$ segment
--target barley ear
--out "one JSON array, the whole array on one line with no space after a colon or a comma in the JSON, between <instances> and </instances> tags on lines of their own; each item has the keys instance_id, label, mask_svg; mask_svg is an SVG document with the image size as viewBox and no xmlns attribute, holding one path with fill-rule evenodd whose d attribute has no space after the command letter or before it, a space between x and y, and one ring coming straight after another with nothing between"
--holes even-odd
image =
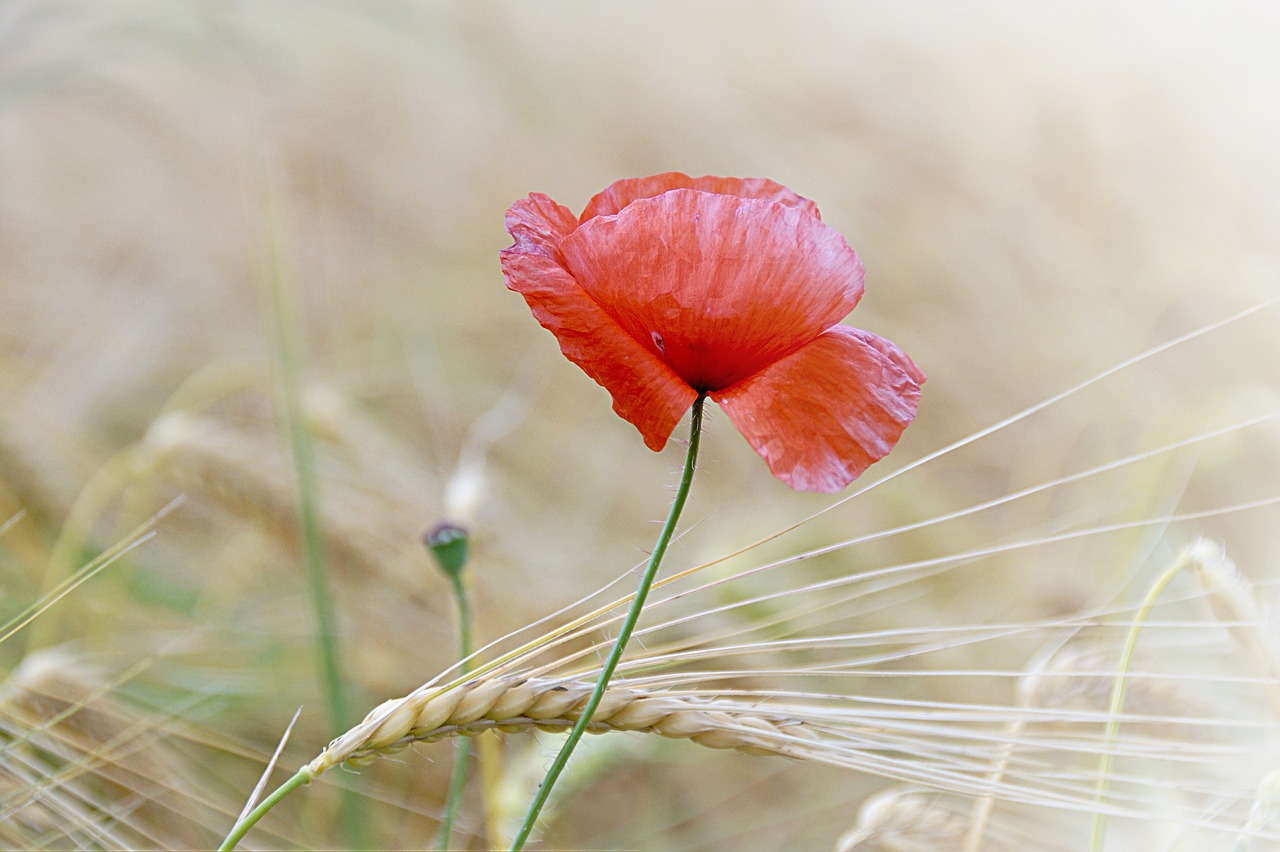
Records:
<instances>
[{"instance_id":1,"label":"barley ear","mask_svg":"<svg viewBox=\"0 0 1280 852\"><path fill-rule=\"evenodd\" d=\"M535 729L563 734L577 722L593 686L588 681L500 676L416 691L403 698L384 702L355 727L330 743L306 768L313 778L340 764L362 765L382 754L393 753L413 742L430 742L452 736L477 734L491 729L514 734ZM621 731L653 733L670 738L687 739L708 748L733 749L755 755L780 755L803 758L812 753L819 737L804 723L783 713L770 712L767 707L673 692L649 692L634 688L615 687L608 690L594 715L589 730L594 733Z\"/></svg>"}]
</instances>

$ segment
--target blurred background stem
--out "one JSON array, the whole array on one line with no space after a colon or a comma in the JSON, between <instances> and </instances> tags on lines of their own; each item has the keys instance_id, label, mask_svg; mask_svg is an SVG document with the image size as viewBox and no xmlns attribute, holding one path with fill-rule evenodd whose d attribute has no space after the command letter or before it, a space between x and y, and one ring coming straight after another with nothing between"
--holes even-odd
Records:
<instances>
[{"instance_id":1,"label":"blurred background stem","mask_svg":"<svg viewBox=\"0 0 1280 852\"><path fill-rule=\"evenodd\" d=\"M329 559L321 516L315 448L307 424L303 398L302 363L304 359L300 318L294 292L295 284L287 256L287 239L279 200L273 193L267 202L270 219L270 267L268 277L273 335L275 373L278 399L297 480L300 535L314 617L317 665L331 732L335 735L348 727L348 697L341 664L336 613L330 588ZM340 820L346 837L353 848L367 848L360 798L355 791L343 788Z\"/></svg>"}]
</instances>

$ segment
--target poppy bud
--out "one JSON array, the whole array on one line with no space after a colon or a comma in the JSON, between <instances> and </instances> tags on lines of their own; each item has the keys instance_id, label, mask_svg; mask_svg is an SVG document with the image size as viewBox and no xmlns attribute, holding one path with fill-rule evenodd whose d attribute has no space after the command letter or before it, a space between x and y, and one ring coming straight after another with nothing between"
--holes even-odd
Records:
<instances>
[{"instance_id":1,"label":"poppy bud","mask_svg":"<svg viewBox=\"0 0 1280 852\"><path fill-rule=\"evenodd\" d=\"M422 535L422 542L432 553L440 570L453 581L458 581L467 563L469 536L468 531L463 527L443 521Z\"/></svg>"}]
</instances>

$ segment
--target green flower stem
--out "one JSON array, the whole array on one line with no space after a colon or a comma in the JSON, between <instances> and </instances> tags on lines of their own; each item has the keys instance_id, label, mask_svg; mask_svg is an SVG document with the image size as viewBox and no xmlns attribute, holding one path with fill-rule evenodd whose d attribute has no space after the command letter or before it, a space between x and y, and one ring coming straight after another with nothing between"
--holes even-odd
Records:
<instances>
[{"instance_id":1,"label":"green flower stem","mask_svg":"<svg viewBox=\"0 0 1280 852\"><path fill-rule=\"evenodd\" d=\"M445 812L438 834L437 849L443 852L448 849L454 824L467 779L471 747L471 738L463 736L458 739L455 750L455 760ZM463 674L468 673L472 667L468 659L472 654L471 615L470 600L460 572L449 574L458 610L460 646Z\"/></svg>"},{"instance_id":2,"label":"green flower stem","mask_svg":"<svg viewBox=\"0 0 1280 852\"><path fill-rule=\"evenodd\" d=\"M641 579L630 609L625 617L611 651L603 666L595 687L578 720L538 789L511 847L512 852L521 850L531 833L541 811L548 799L553 786L566 766L572 753L586 731L628 644L687 499L694 474L700 439L705 396L700 395L693 403L689 444L682 477L666 521L659 535Z\"/></svg>"}]
</instances>

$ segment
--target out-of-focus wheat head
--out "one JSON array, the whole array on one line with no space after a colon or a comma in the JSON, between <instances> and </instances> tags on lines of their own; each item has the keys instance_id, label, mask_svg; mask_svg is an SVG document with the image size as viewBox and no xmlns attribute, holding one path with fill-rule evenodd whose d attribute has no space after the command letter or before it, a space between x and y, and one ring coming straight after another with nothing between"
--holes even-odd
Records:
<instances>
[{"instance_id":1,"label":"out-of-focus wheat head","mask_svg":"<svg viewBox=\"0 0 1280 852\"><path fill-rule=\"evenodd\" d=\"M72 844L121 848L198 846L200 835L186 796L195 781L184 757L168 746L165 721L151 718L114 698L112 683L66 651L48 650L29 654L4 682L0 699L0 778L3 782L3 835L6 848Z\"/></svg>"},{"instance_id":2,"label":"out-of-focus wheat head","mask_svg":"<svg viewBox=\"0 0 1280 852\"><path fill-rule=\"evenodd\" d=\"M917 422L869 483L1162 343L1280 295L1276 11L1264 3L1090 2L1066 10L995 0L964 4L698 3L341 2L226 4L189 0L25 1L0 8L0 606L10 627L67 577L78 583L0 645L5 672L4 837L9 846L206 846L230 824L297 706L306 708L281 760L290 769L315 759L325 741L298 544L296 488L275 411L264 278L270 188L277 189L305 339L305 416L319 451L320 503L348 679L362 710L397 695L426 703L457 674L447 586L416 542L446 514L472 528L471 582L481 643L508 636L621 576L649 544L677 474L679 447L653 456L501 284L502 211L531 190L578 207L612 179L666 170L773 177L812 198L867 262L868 290L855 322L900 343L930 376ZM546 827L547 841L566 846L817 848L891 848L910 813L948 842L1022 848L1044 823L1067 849L1087 843L1092 814L1105 809L1115 846L1272 842L1276 756L1275 507L1280 471L1280 350L1274 306L1134 364L1017 423L914 468L764 544L663 587L618 685L672 701L727 702L747 728L750 708L810 757L760 757L633 733L605 733ZM685 530L663 574L710 562L831 505L780 486L722 417L712 414ZM441 745L417 744L398 757L324 775L363 794L377 843L421 847L433 837L449 769ZM538 684L583 682L610 627L604 616L480 675ZM1219 542L1238 568L1205 558L1167 589L1140 636L1115 741L1104 738L1125 633L1154 577L1200 535ZM286 803L253 834L261 846L332 846L336 785L320 782ZM554 736L482 714L505 734L508 766L537 765ZM181 494L150 537L92 576L81 570ZM473 790L457 837L478 847L494 829ZM586 610L571 606L563 616L495 645L478 662L490 662ZM1099 751L1117 755L1106 802L1094 803Z\"/></svg>"}]
</instances>

